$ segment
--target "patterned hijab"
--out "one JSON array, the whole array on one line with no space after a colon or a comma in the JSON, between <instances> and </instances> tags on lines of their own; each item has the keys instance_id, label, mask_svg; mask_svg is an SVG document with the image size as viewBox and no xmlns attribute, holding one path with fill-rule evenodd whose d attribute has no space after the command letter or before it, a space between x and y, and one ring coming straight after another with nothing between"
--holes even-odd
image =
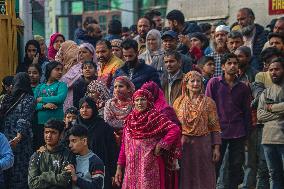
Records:
<instances>
[{"instance_id":1,"label":"patterned hijab","mask_svg":"<svg viewBox=\"0 0 284 189\"><path fill-rule=\"evenodd\" d=\"M149 91L152 95L154 99L154 106L156 110L161 111L167 107L168 107L168 105L167 103L163 92L155 82L151 81L150 82L146 82L146 83L142 85L141 89L144 89Z\"/></svg>"},{"instance_id":2,"label":"patterned hijab","mask_svg":"<svg viewBox=\"0 0 284 189\"><path fill-rule=\"evenodd\" d=\"M78 56L79 48L77 44L74 41L68 40L61 44L61 47L57 53L55 57L55 60L61 62L63 65L63 73L69 72L67 71L74 65L78 63Z\"/></svg>"},{"instance_id":3,"label":"patterned hijab","mask_svg":"<svg viewBox=\"0 0 284 189\"><path fill-rule=\"evenodd\" d=\"M110 99L111 97L110 93L108 89L105 84L104 85L101 81L95 80L93 80L88 86L87 88L86 95L90 97L95 101L98 108L99 109L103 108L105 105L106 101Z\"/></svg>"},{"instance_id":4,"label":"patterned hijab","mask_svg":"<svg viewBox=\"0 0 284 189\"><path fill-rule=\"evenodd\" d=\"M55 60L56 53L58 52L53 46L57 38L58 37L60 36L65 40L64 36L60 33L55 33L51 35L50 40L49 46L48 49L48 58L52 60Z\"/></svg>"},{"instance_id":5,"label":"patterned hijab","mask_svg":"<svg viewBox=\"0 0 284 189\"><path fill-rule=\"evenodd\" d=\"M153 105L154 99L152 95L149 91L141 89L139 89L134 93L133 98L134 102L136 98L141 97L145 97L147 100L147 108L145 111L141 112L134 108L127 118L125 124L126 130L130 135L133 139L144 139L156 137L154 138L160 138L164 136L167 132L167 130L177 126L172 122L165 116L156 110Z\"/></svg>"},{"instance_id":6,"label":"patterned hijab","mask_svg":"<svg viewBox=\"0 0 284 189\"><path fill-rule=\"evenodd\" d=\"M114 91L114 98L108 100L105 106L104 113L104 117L105 121L111 125L113 127L118 128L122 128L125 119L132 110L133 107L132 96L135 90L135 88L134 84L130 81L128 77L124 76L120 76L116 78L114 83L119 82L127 86L129 90L129 92L125 93L115 93Z\"/></svg>"},{"instance_id":7,"label":"patterned hijab","mask_svg":"<svg viewBox=\"0 0 284 189\"><path fill-rule=\"evenodd\" d=\"M203 87L202 86L201 89L200 93L195 102L194 104L192 100L190 97L190 92L188 88L187 89L187 84L191 79L195 78L199 78L201 81L201 85L203 86L202 81L202 76L199 72L195 71L191 71L187 73L183 79L182 84L182 95L175 100L174 104L174 108L180 121L182 124L182 133L186 135L197 136L201 136L207 133L208 129L208 125L201 124L200 121L205 112L207 111L208 97L204 96L202 92ZM207 119L209 118L205 118L203 119Z\"/></svg>"}]
</instances>

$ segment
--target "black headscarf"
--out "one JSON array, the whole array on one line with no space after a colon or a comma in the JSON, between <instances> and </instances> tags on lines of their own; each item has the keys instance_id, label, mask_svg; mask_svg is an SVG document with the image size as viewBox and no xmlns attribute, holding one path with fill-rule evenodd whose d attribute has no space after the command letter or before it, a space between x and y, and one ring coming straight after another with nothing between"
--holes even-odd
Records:
<instances>
[{"instance_id":1,"label":"black headscarf","mask_svg":"<svg viewBox=\"0 0 284 189\"><path fill-rule=\"evenodd\" d=\"M24 96L22 95L28 94L33 96L33 92L31 87L29 75L27 73L23 72L19 72L14 78L12 91L11 95L6 95L4 98L0 107L0 114L4 115L13 105L14 104L22 97Z\"/></svg>"},{"instance_id":2,"label":"black headscarf","mask_svg":"<svg viewBox=\"0 0 284 189\"><path fill-rule=\"evenodd\" d=\"M47 82L53 69L57 67L59 65L63 65L61 63L56 61L51 61L53 62L50 62L46 65L45 78Z\"/></svg>"},{"instance_id":3,"label":"black headscarf","mask_svg":"<svg viewBox=\"0 0 284 189\"><path fill-rule=\"evenodd\" d=\"M190 33L189 36L190 38L194 37L198 39L203 43L202 50L206 49L208 47L209 43L209 41L207 37L203 33L199 32L194 32L196 33Z\"/></svg>"},{"instance_id":4,"label":"black headscarf","mask_svg":"<svg viewBox=\"0 0 284 189\"><path fill-rule=\"evenodd\" d=\"M79 109L81 109L82 105L86 102L91 108L93 112L92 115L93 116L89 119L85 119L79 114L77 122L80 124L84 125L88 127L92 126L93 125L94 125L95 120L100 119L98 110L96 104L93 99L87 96L80 99L79 104Z\"/></svg>"}]
</instances>

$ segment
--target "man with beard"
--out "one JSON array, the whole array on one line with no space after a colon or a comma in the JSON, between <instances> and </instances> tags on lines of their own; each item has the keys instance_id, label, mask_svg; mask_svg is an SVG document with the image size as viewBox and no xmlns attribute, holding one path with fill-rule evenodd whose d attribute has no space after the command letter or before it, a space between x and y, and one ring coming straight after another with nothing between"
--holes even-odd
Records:
<instances>
[{"instance_id":1,"label":"man with beard","mask_svg":"<svg viewBox=\"0 0 284 189\"><path fill-rule=\"evenodd\" d=\"M200 28L195 21L191 21L185 22L185 18L183 13L179 10L172 10L167 14L166 19L168 20L169 28L177 33L181 38L184 37L190 33L198 32L202 32ZM179 44L177 50L183 54L187 54L188 53L188 49L185 45L181 44Z\"/></svg>"},{"instance_id":2,"label":"man with beard","mask_svg":"<svg viewBox=\"0 0 284 189\"><path fill-rule=\"evenodd\" d=\"M227 47L230 52L233 53L235 52L235 50L244 44L243 38L242 34L238 31L231 31L228 35L227 43Z\"/></svg>"},{"instance_id":3,"label":"man with beard","mask_svg":"<svg viewBox=\"0 0 284 189\"><path fill-rule=\"evenodd\" d=\"M133 39L137 41L138 45L138 46L139 52L138 50L139 55L143 53L146 49L146 38L147 34L151 29L152 22L151 19L145 16L138 19L137 27L138 35Z\"/></svg>"},{"instance_id":4,"label":"man with beard","mask_svg":"<svg viewBox=\"0 0 284 189\"><path fill-rule=\"evenodd\" d=\"M112 95L114 80L115 82L116 77L121 76L126 76L132 81L135 86L136 90L140 88L143 84L149 81L153 81L159 85L160 87L160 81L158 73L156 69L149 65L145 64L144 60L138 59L138 44L135 40L129 39L127 39L122 42L121 46L123 50L123 54L125 62L124 66L123 66L116 71L113 77L112 82L111 89L111 93Z\"/></svg>"},{"instance_id":5,"label":"man with beard","mask_svg":"<svg viewBox=\"0 0 284 189\"><path fill-rule=\"evenodd\" d=\"M112 53L112 47L110 42L106 40L101 40L97 42L96 47L96 54L98 61L99 66L98 73L98 80L104 81L103 82L104 84L109 87L111 83L113 74L115 73L115 71L123 65L123 61L114 55Z\"/></svg>"},{"instance_id":6,"label":"man with beard","mask_svg":"<svg viewBox=\"0 0 284 189\"><path fill-rule=\"evenodd\" d=\"M221 60L222 56L226 53L228 52L227 45L226 45L228 33L230 32L230 30L229 26L222 25L218 25L220 26L216 27L214 37L214 51L208 55L214 57L215 67L215 72L214 76L218 76L222 75Z\"/></svg>"},{"instance_id":7,"label":"man with beard","mask_svg":"<svg viewBox=\"0 0 284 189\"><path fill-rule=\"evenodd\" d=\"M242 166L244 162L245 144L245 140L249 133L251 125L250 95L250 89L244 83L239 81L237 77L239 61L236 55L232 53L227 53L221 58L221 63L224 74L218 77L214 77L208 82L206 90L206 95L212 98L216 103L219 120L220 120L222 140L221 153L221 158L217 165L217 174L219 177L219 172L226 150L228 154L228 175L228 188L233 189L237 189L242 175Z\"/></svg>"},{"instance_id":8,"label":"man with beard","mask_svg":"<svg viewBox=\"0 0 284 189\"><path fill-rule=\"evenodd\" d=\"M272 32L275 33L280 33L278 34L284 35L284 17L279 17L281 18L277 19L273 27ZM267 41L264 46L263 49L263 50L269 47L270 47L269 41Z\"/></svg>"},{"instance_id":9,"label":"man with beard","mask_svg":"<svg viewBox=\"0 0 284 189\"><path fill-rule=\"evenodd\" d=\"M271 77L273 84L262 93L260 97L259 102L257 113L258 120L262 123L264 123L262 139L262 143L264 150L265 157L269 171L270 179L270 188L284 188L284 138L283 127L284 129L284 79L284 58L276 58L271 61L269 68L269 73Z\"/></svg>"},{"instance_id":10,"label":"man with beard","mask_svg":"<svg viewBox=\"0 0 284 189\"><path fill-rule=\"evenodd\" d=\"M160 30L158 31L162 31L163 25L163 19L161 17L161 12L160 12L157 10L152 10L148 12L145 15L145 16L150 18L152 21L153 22L155 23L155 29Z\"/></svg>"},{"instance_id":11,"label":"man with beard","mask_svg":"<svg viewBox=\"0 0 284 189\"><path fill-rule=\"evenodd\" d=\"M238 11L237 16L238 25L240 26L244 41L244 45L249 47L251 50L253 55L255 56L259 56L265 43L266 43L267 39L268 32L264 30L264 28L258 24L254 24L255 17L253 12L252 9L248 8L243 8Z\"/></svg>"},{"instance_id":12,"label":"man with beard","mask_svg":"<svg viewBox=\"0 0 284 189\"><path fill-rule=\"evenodd\" d=\"M90 24L86 27L85 33L79 36L78 35L78 39L82 41L82 43L89 43L93 45L95 47L98 40L100 40L102 38L102 34L99 24L92 23Z\"/></svg>"},{"instance_id":13,"label":"man with beard","mask_svg":"<svg viewBox=\"0 0 284 189\"><path fill-rule=\"evenodd\" d=\"M270 33L268 36L268 40L270 47L274 47L283 52L284 52L284 32L283 34L279 33Z\"/></svg>"},{"instance_id":14,"label":"man with beard","mask_svg":"<svg viewBox=\"0 0 284 189\"><path fill-rule=\"evenodd\" d=\"M238 58L239 62L239 71L238 76L239 74L239 80L240 80L246 83L250 83L254 82L255 78L255 76L258 72L258 71L254 69L251 65L252 56L251 55L251 51L249 47L243 46L239 46L241 47L237 48L234 54L236 54Z\"/></svg>"}]
</instances>

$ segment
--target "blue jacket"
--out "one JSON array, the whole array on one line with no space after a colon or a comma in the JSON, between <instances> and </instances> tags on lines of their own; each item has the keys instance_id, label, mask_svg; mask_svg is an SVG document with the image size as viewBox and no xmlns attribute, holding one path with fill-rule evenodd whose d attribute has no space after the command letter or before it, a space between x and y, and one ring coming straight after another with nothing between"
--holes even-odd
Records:
<instances>
[{"instance_id":1,"label":"blue jacket","mask_svg":"<svg viewBox=\"0 0 284 189\"><path fill-rule=\"evenodd\" d=\"M4 182L3 171L13 166L14 160L14 156L12 150L8 141L4 134L0 133L0 186L2 182L3 184Z\"/></svg>"},{"instance_id":2,"label":"blue jacket","mask_svg":"<svg viewBox=\"0 0 284 189\"><path fill-rule=\"evenodd\" d=\"M117 70L116 71L113 77L112 83L111 86L111 92L113 92L113 85L116 78L120 76L127 76L132 81L135 86L135 88L136 90L140 88L145 83L149 81L153 81L159 85L157 86L161 86L161 85L158 72L156 69L151 66L145 64L144 60L138 59L139 63L137 67L135 68L134 69L132 77L131 76L130 71L127 65L127 64Z\"/></svg>"},{"instance_id":3,"label":"blue jacket","mask_svg":"<svg viewBox=\"0 0 284 189\"><path fill-rule=\"evenodd\" d=\"M264 30L264 27L260 26L262 25L255 24L256 31L253 41L253 55L255 56L259 56L264 46L264 45L267 41L268 31Z\"/></svg>"}]
</instances>

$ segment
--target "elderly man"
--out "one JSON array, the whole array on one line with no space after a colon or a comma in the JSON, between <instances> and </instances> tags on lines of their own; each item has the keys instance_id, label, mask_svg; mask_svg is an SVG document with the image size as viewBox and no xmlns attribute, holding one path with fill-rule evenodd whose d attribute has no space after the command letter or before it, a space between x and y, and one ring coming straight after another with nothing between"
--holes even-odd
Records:
<instances>
[{"instance_id":1,"label":"elderly man","mask_svg":"<svg viewBox=\"0 0 284 189\"><path fill-rule=\"evenodd\" d=\"M242 8L238 11L237 16L237 18L238 24L240 27L242 35L243 33L244 45L249 47L251 50L253 55L255 56L259 56L265 43L266 43L267 39L268 32L264 30L264 28L258 24L254 23L255 19L255 16L251 8Z\"/></svg>"},{"instance_id":2,"label":"elderly man","mask_svg":"<svg viewBox=\"0 0 284 189\"><path fill-rule=\"evenodd\" d=\"M221 60L222 56L229 51L226 44L227 40L228 33L230 32L230 26L220 25L215 29L214 42L214 51L208 55L214 57L215 67L215 72L214 76L220 76L222 75Z\"/></svg>"}]
</instances>

